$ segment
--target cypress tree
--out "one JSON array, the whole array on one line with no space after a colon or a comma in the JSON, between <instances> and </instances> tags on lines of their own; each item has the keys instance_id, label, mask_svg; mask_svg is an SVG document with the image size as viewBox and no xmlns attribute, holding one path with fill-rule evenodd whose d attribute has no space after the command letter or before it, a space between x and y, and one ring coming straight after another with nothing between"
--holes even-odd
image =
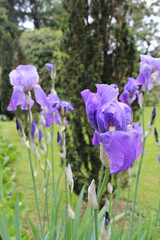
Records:
<instances>
[{"instance_id":1,"label":"cypress tree","mask_svg":"<svg viewBox=\"0 0 160 240\"><path fill-rule=\"evenodd\" d=\"M2 113L4 113L10 116L12 116L12 114L7 111L7 108L9 104L10 99L12 92L12 87L9 80L9 74L10 72L13 68L14 58L13 41L11 36L9 32L5 32L7 33L3 33L2 40L2 47L1 54L2 52L1 58L2 70L1 89L1 109Z\"/></svg>"},{"instance_id":2,"label":"cypress tree","mask_svg":"<svg viewBox=\"0 0 160 240\"><path fill-rule=\"evenodd\" d=\"M63 92L63 96L71 101L75 110L70 116L70 126L67 132L67 160L71 163L74 174L75 184L77 193L81 188L82 184L89 182L93 179L97 180L100 165L99 154L99 148L93 147L92 144L93 129L87 119L84 108L84 104L80 94L81 91L87 88L95 92L95 83L116 83L120 86L123 80L130 76L134 68L134 62L136 54L134 39L128 25L128 16L130 12L127 1L100 0L94 0L90 1L84 0L65 0L63 1L65 9L68 13L68 29L65 30L63 45L63 49L67 57L63 59L64 68L62 86Z\"/></svg>"}]
</instances>

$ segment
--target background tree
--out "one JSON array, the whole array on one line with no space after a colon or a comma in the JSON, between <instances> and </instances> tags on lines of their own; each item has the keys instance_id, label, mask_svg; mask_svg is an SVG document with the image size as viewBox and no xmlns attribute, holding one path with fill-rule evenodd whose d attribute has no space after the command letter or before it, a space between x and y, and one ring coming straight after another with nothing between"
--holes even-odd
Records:
<instances>
[{"instance_id":1,"label":"background tree","mask_svg":"<svg viewBox=\"0 0 160 240\"><path fill-rule=\"evenodd\" d=\"M2 73L1 92L1 108L2 112L8 115L12 115L12 114L7 112L7 108L9 104L11 93L12 95L12 87L9 80L9 73L12 68L13 70L14 56L13 43L11 35L7 32L8 33L3 34L2 41L2 61L1 59L2 65Z\"/></svg>"},{"instance_id":2,"label":"background tree","mask_svg":"<svg viewBox=\"0 0 160 240\"><path fill-rule=\"evenodd\" d=\"M88 121L85 113L84 106L80 93L83 89L88 88L92 91L95 91L95 83L117 83L119 86L124 78L125 79L131 75L134 69L134 60L136 56L135 41L128 25L128 16L130 13L130 9L127 1L97 0L88 1L84 0L64 0L63 3L65 8L69 15L68 22L68 29L65 30L63 45L63 49L67 56L63 58L64 69L61 89L63 89L63 94L66 98L68 97L75 109L70 118L70 126L67 137L67 159L72 165L77 193L80 189L82 184L89 181L93 178L97 179L97 177L100 165L99 154L99 149L92 146L92 142L93 130Z\"/></svg>"}]
</instances>

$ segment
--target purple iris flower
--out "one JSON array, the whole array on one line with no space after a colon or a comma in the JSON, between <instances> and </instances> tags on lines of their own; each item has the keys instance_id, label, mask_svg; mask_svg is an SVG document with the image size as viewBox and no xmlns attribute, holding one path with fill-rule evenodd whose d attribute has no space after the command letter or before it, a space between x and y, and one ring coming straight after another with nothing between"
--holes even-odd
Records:
<instances>
[{"instance_id":1,"label":"purple iris flower","mask_svg":"<svg viewBox=\"0 0 160 240\"><path fill-rule=\"evenodd\" d=\"M124 91L120 96L119 98L121 102L126 103L129 107L134 100L135 102L135 100L137 96L139 100L139 95L137 81L133 78L128 78L128 82L124 87Z\"/></svg>"},{"instance_id":2,"label":"purple iris flower","mask_svg":"<svg viewBox=\"0 0 160 240\"><path fill-rule=\"evenodd\" d=\"M61 101L57 104L57 108L61 116L61 117L65 117L67 113L73 111L74 109L71 104L72 103L63 100Z\"/></svg>"},{"instance_id":3,"label":"purple iris flower","mask_svg":"<svg viewBox=\"0 0 160 240\"><path fill-rule=\"evenodd\" d=\"M48 72L51 72L53 68L54 70L56 67L54 62L52 63L46 63L45 65Z\"/></svg>"},{"instance_id":4,"label":"purple iris flower","mask_svg":"<svg viewBox=\"0 0 160 240\"><path fill-rule=\"evenodd\" d=\"M44 92L38 84L39 80L39 76L36 67L35 67L31 65L19 65L16 69L12 70L9 75L10 79L10 82L13 87L13 91L11 99L8 107L7 110L12 111L16 110L18 105L20 105L22 110L27 110L28 108L28 104L30 105L30 109L33 106L34 102L31 98L31 94L30 91L33 87L34 90L36 102L42 106L46 103L46 96Z\"/></svg>"},{"instance_id":5,"label":"purple iris flower","mask_svg":"<svg viewBox=\"0 0 160 240\"><path fill-rule=\"evenodd\" d=\"M160 58L153 58L152 56L148 55L141 55L140 58L141 56L140 68L140 72L138 76L137 81L138 85L142 85L142 90L145 91L146 85L147 83L148 85L147 89L149 92L152 88L154 83L154 77L158 76L157 77L157 80L160 85Z\"/></svg>"},{"instance_id":6,"label":"purple iris flower","mask_svg":"<svg viewBox=\"0 0 160 240\"><path fill-rule=\"evenodd\" d=\"M61 120L60 115L58 109L58 105L60 101L59 97L55 94L52 93L48 95L46 105L42 107L42 111L41 114L45 119L45 126L48 127L52 126L54 119L56 123L56 124L61 125Z\"/></svg>"},{"instance_id":7,"label":"purple iris flower","mask_svg":"<svg viewBox=\"0 0 160 240\"><path fill-rule=\"evenodd\" d=\"M142 150L142 146L141 135L137 130L129 126L131 119L131 108L125 104L117 101L118 92L118 88L114 88L114 85L101 84L97 84L97 93L93 93L87 89L81 92L82 97L85 103L86 108L86 112L89 120L95 130L92 142L94 145L98 145L102 142L110 159L110 173L113 174L123 171L129 168L140 154Z\"/></svg>"}]
</instances>

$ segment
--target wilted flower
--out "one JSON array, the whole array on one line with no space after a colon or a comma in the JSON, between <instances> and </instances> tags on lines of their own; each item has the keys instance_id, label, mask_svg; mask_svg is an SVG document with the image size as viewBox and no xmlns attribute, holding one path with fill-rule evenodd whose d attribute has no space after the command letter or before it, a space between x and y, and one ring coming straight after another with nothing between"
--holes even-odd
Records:
<instances>
[{"instance_id":1,"label":"wilted flower","mask_svg":"<svg viewBox=\"0 0 160 240\"><path fill-rule=\"evenodd\" d=\"M118 92L118 88L113 85L101 84L96 84L97 89L97 93L91 93L89 89L84 90L81 94L85 103L86 108L86 112L89 120L95 130L92 142L95 145L99 145L101 141L105 148L110 159L110 173L113 174L126 170L132 164L142 151L142 146L141 135L134 129L129 125L131 121L131 108L127 105L123 103L117 101Z\"/></svg>"},{"instance_id":2,"label":"wilted flower","mask_svg":"<svg viewBox=\"0 0 160 240\"><path fill-rule=\"evenodd\" d=\"M75 214L72 209L70 205L68 205L68 214L71 219L74 220L75 216Z\"/></svg>"},{"instance_id":3,"label":"wilted flower","mask_svg":"<svg viewBox=\"0 0 160 240\"><path fill-rule=\"evenodd\" d=\"M140 68L140 72L137 78L137 83L140 85L142 85L142 89L144 92L147 84L147 89L149 92L152 88L154 83L154 77L158 76L157 77L158 82L160 85L160 58L153 58L152 56L148 55L141 55L140 58L141 56Z\"/></svg>"},{"instance_id":4,"label":"wilted flower","mask_svg":"<svg viewBox=\"0 0 160 240\"><path fill-rule=\"evenodd\" d=\"M11 99L8 107L7 110L12 111L16 110L18 105L20 105L22 110L27 110L29 104L30 108L33 106L34 102L31 97L30 89L31 91L32 87L34 90L36 102L42 106L45 105L46 101L46 96L44 92L38 84L39 80L39 76L36 67L35 67L31 65L19 65L16 69L11 71L9 75L10 79L10 82L13 87L13 91Z\"/></svg>"},{"instance_id":5,"label":"wilted flower","mask_svg":"<svg viewBox=\"0 0 160 240\"><path fill-rule=\"evenodd\" d=\"M95 180L93 179L89 187L88 188L88 200L92 208L96 208L94 209L98 208L98 206L96 194L95 184Z\"/></svg>"},{"instance_id":6,"label":"wilted flower","mask_svg":"<svg viewBox=\"0 0 160 240\"><path fill-rule=\"evenodd\" d=\"M72 176L72 172L70 164L68 164L68 166L66 168L66 174L68 186L69 187L70 185L71 189L71 194L73 192L74 184L73 177Z\"/></svg>"}]
</instances>

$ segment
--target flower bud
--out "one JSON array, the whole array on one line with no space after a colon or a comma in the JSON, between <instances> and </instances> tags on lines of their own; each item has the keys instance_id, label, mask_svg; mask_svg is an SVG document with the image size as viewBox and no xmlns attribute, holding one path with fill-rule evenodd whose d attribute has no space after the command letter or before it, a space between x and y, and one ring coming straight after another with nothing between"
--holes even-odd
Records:
<instances>
[{"instance_id":1,"label":"flower bud","mask_svg":"<svg viewBox=\"0 0 160 240\"><path fill-rule=\"evenodd\" d=\"M110 183L109 181L107 188L108 186L108 191L111 195L112 194L113 188Z\"/></svg>"},{"instance_id":2,"label":"flower bud","mask_svg":"<svg viewBox=\"0 0 160 240\"><path fill-rule=\"evenodd\" d=\"M106 212L103 223L101 230L101 238L104 240L110 240L111 238L111 225L109 225L110 221L109 213L106 209Z\"/></svg>"},{"instance_id":3,"label":"flower bud","mask_svg":"<svg viewBox=\"0 0 160 240\"><path fill-rule=\"evenodd\" d=\"M66 168L66 173L67 179L68 187L71 186L71 194L73 191L74 183L72 175L72 172L70 164L68 164L68 166Z\"/></svg>"},{"instance_id":4,"label":"flower bud","mask_svg":"<svg viewBox=\"0 0 160 240\"><path fill-rule=\"evenodd\" d=\"M48 159L47 160L47 168L49 172L51 168L51 165Z\"/></svg>"},{"instance_id":5,"label":"flower bud","mask_svg":"<svg viewBox=\"0 0 160 240\"><path fill-rule=\"evenodd\" d=\"M47 179L45 178L43 182L43 187L42 185L43 189L43 192L45 195L46 191L47 183Z\"/></svg>"},{"instance_id":6,"label":"flower bud","mask_svg":"<svg viewBox=\"0 0 160 240\"><path fill-rule=\"evenodd\" d=\"M51 141L51 136L49 132L47 130L47 143L48 145Z\"/></svg>"},{"instance_id":7,"label":"flower bud","mask_svg":"<svg viewBox=\"0 0 160 240\"><path fill-rule=\"evenodd\" d=\"M68 205L68 214L71 219L74 220L75 216L75 214L72 209L70 205Z\"/></svg>"},{"instance_id":8,"label":"flower bud","mask_svg":"<svg viewBox=\"0 0 160 240\"><path fill-rule=\"evenodd\" d=\"M105 167L108 168L110 168L110 159L103 144L104 143L100 143L100 159Z\"/></svg>"},{"instance_id":9,"label":"flower bud","mask_svg":"<svg viewBox=\"0 0 160 240\"><path fill-rule=\"evenodd\" d=\"M36 177L38 173L37 169L38 168L34 169L34 177Z\"/></svg>"},{"instance_id":10,"label":"flower bud","mask_svg":"<svg viewBox=\"0 0 160 240\"><path fill-rule=\"evenodd\" d=\"M26 143L25 144L28 149L30 149L30 145L28 140L24 142Z\"/></svg>"},{"instance_id":11,"label":"flower bud","mask_svg":"<svg viewBox=\"0 0 160 240\"><path fill-rule=\"evenodd\" d=\"M88 200L92 208L98 208L97 198L96 195L95 184L95 180L93 179L89 187L88 188Z\"/></svg>"}]
</instances>

